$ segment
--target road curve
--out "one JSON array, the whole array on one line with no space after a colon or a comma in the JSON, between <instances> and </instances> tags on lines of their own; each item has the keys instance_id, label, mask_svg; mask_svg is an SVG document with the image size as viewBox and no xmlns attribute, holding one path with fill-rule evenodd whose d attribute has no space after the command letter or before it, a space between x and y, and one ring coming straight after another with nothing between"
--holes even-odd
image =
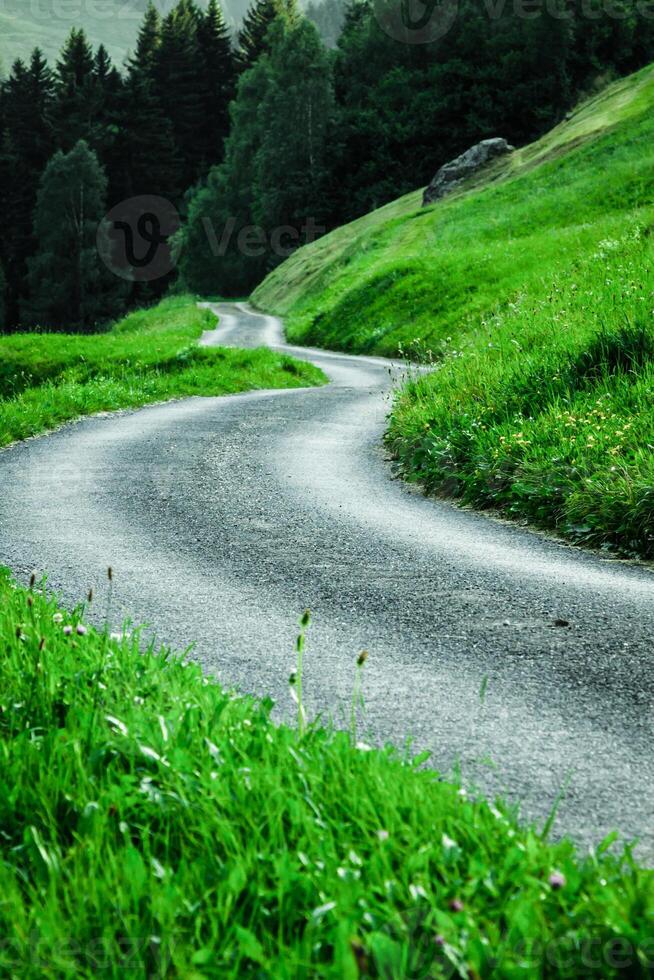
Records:
<instances>
[{"instance_id":1,"label":"road curve","mask_svg":"<svg viewBox=\"0 0 654 980\"><path fill-rule=\"evenodd\" d=\"M564 782L570 780L556 825L586 846L616 827L625 838L639 838L641 858L654 860L654 778L653 727L654 575L648 569L606 559L423 496L393 478L380 446L390 390L389 362L284 346L280 322L238 306L221 305L219 328L204 335L203 344L270 345L295 353L321 366L333 382L324 388L251 393L221 398L196 398L80 422L0 452L0 559L22 575L44 570L68 603L76 603L92 584L101 594L107 564L115 569L114 619L147 622L160 638L180 648L196 642L192 655L229 685L274 697L285 710L298 615L308 606L313 614L305 676L308 709L341 717L348 711L357 652L370 650L366 674L367 738L431 749L437 767L461 763L465 778L490 793L498 791L522 802L524 814L542 822ZM486 676L489 682L483 703L478 693Z\"/></svg>"}]
</instances>

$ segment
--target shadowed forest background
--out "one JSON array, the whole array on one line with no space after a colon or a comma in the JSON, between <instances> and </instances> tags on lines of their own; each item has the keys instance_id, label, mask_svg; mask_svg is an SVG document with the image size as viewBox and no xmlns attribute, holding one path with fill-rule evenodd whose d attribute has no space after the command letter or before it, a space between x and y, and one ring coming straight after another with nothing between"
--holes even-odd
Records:
<instances>
[{"instance_id":1,"label":"shadowed forest background","mask_svg":"<svg viewBox=\"0 0 654 980\"><path fill-rule=\"evenodd\" d=\"M292 228L291 245L302 245L306 221L327 231L427 182L441 164L480 139L500 135L520 146L558 122L581 95L654 59L654 19L630 0L612 6L610 15L592 16L587 3L549 4L527 15L507 4L501 8L464 0L448 36L429 44L403 44L383 33L369 0L356 0L342 7L334 0L301 11L293 0L256 0L235 32L236 8L225 14L216 0L201 8L191 0L180 0L163 18L152 3L145 10L133 51L121 65L114 64L105 46L94 48L83 29L73 29L54 64L38 48L12 65L0 88L0 204L5 223L0 246L0 323L5 331L37 326L92 331L133 306L153 302L176 281L185 288L206 294L245 295L280 261L279 249L270 247L270 232L281 227ZM98 254L95 236L105 214L119 202L140 195L162 196L178 210L183 226L176 236L178 271L149 284L122 281L107 271ZM262 247L245 255L237 231L253 225L262 229ZM212 249L207 228L218 237L228 223L234 230L221 256Z\"/></svg>"}]
</instances>

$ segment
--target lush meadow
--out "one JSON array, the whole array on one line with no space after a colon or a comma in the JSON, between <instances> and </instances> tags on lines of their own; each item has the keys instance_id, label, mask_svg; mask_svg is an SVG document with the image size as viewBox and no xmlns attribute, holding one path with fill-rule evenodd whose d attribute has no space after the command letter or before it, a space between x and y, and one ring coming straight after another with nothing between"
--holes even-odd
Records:
<instances>
[{"instance_id":1,"label":"lush meadow","mask_svg":"<svg viewBox=\"0 0 654 980\"><path fill-rule=\"evenodd\" d=\"M549 844L546 831L522 825L506 806L469 799L460 788L404 753L364 745L355 731L336 731L298 715L297 726L272 724L271 705L227 692L184 658L140 643L139 633L112 635L89 626L89 617L102 621L106 612L84 605L67 613L37 587L17 588L6 573L0 574L0 925L0 974L28 978L109 976L415 978L451 976L577 977L646 976L653 966L654 875L637 867L627 853L612 857L604 846L582 858L568 840ZM353 695L356 701L362 674L375 668L353 652Z\"/></svg>"},{"instance_id":2,"label":"lush meadow","mask_svg":"<svg viewBox=\"0 0 654 980\"><path fill-rule=\"evenodd\" d=\"M247 350L198 347L198 341L203 331L216 328L216 318L210 311L198 308L192 296L170 297L154 307L132 313L106 333L91 334L29 333L0 336L0 446L37 434L83 415L136 407L150 403L194 395L224 395L251 389L299 387L323 382L323 373L310 365L265 349Z\"/></svg>"}]
</instances>

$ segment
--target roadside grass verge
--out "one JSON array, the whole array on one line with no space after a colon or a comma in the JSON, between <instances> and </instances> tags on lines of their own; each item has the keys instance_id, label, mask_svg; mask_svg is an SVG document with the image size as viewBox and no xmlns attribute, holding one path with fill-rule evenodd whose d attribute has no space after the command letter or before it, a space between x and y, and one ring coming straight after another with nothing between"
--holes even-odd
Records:
<instances>
[{"instance_id":1,"label":"roadside grass verge","mask_svg":"<svg viewBox=\"0 0 654 980\"><path fill-rule=\"evenodd\" d=\"M652 872L638 868L628 853L613 857L604 845L582 858L567 839L553 845L502 805L470 800L457 786L394 749L367 749L349 733L314 723L295 728L270 722L271 703L231 694L177 654L140 645L139 632L115 638L86 626L87 607L66 613L38 589L16 588L6 571L0 574L0 919L0 973L17 976L108 976L409 978L555 975L565 977L647 976L653 962L654 885Z\"/></svg>"},{"instance_id":2,"label":"roadside grass verge","mask_svg":"<svg viewBox=\"0 0 654 980\"><path fill-rule=\"evenodd\" d=\"M491 165L459 192L424 210L414 193L302 249L275 270L253 295L259 306L288 314L288 334L292 339L350 350L393 354L399 351L432 364L433 372L398 393L391 416L388 443L405 478L419 482L428 491L551 529L575 542L650 559L654 557L654 169L654 67L650 66L590 99L543 139Z\"/></svg>"},{"instance_id":3,"label":"roadside grass verge","mask_svg":"<svg viewBox=\"0 0 654 980\"><path fill-rule=\"evenodd\" d=\"M298 387L323 383L324 377L316 367L264 349L242 351L229 348L199 348L196 343L204 330L215 328L215 317L207 310L197 308L193 296L169 297L155 307L130 314L106 333L92 335L29 333L0 336L0 446L43 432L80 416L105 411L137 407L153 402L193 395L222 395L253 389Z\"/></svg>"},{"instance_id":4,"label":"roadside grass verge","mask_svg":"<svg viewBox=\"0 0 654 980\"><path fill-rule=\"evenodd\" d=\"M387 439L405 477L419 481L431 492L458 498L466 503L499 509L507 515L554 529L577 542L613 549L630 556L654 557L654 242L649 228L636 228L619 240L606 240L594 253L552 282L547 297L538 301L527 296L485 322L477 333L441 346L436 371L409 384L396 398Z\"/></svg>"}]
</instances>

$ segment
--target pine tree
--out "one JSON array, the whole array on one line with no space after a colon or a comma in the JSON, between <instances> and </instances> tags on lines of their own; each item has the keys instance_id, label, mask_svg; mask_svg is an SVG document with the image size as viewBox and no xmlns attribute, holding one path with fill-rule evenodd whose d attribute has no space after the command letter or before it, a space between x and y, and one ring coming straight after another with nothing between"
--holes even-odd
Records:
<instances>
[{"instance_id":1,"label":"pine tree","mask_svg":"<svg viewBox=\"0 0 654 980\"><path fill-rule=\"evenodd\" d=\"M204 68L204 126L197 135L199 140L203 143L203 169L208 170L209 166L221 161L224 154L224 144L229 131L229 104L235 95L236 81L236 64L230 37L218 0L210 0L206 12L199 25L198 36Z\"/></svg>"},{"instance_id":2,"label":"pine tree","mask_svg":"<svg viewBox=\"0 0 654 980\"><path fill-rule=\"evenodd\" d=\"M52 116L57 145L65 151L69 150L83 138L95 146L99 139L98 115L101 109L102 93L96 74L93 50L83 30L73 29L68 37L56 66L55 77L55 97Z\"/></svg>"},{"instance_id":3,"label":"pine tree","mask_svg":"<svg viewBox=\"0 0 654 980\"><path fill-rule=\"evenodd\" d=\"M34 217L34 236L37 243L37 252L29 261L30 300L25 304L24 315L27 322L66 329L85 330L116 315L120 311L123 285L111 275L102 263L96 244L98 229L105 213L107 180L97 157L85 141L80 141L68 154L58 151L47 165L40 182Z\"/></svg>"},{"instance_id":4,"label":"pine tree","mask_svg":"<svg viewBox=\"0 0 654 980\"><path fill-rule=\"evenodd\" d=\"M11 327L18 324L20 313L20 303L26 294L26 262L34 247L32 235L32 218L40 175L54 149L54 141L50 118L53 96L53 82L51 73L40 50L33 51L28 67L18 60L14 65L11 74L2 87L0 98L0 204L7 233L0 236L0 258L4 266L5 278L5 323Z\"/></svg>"},{"instance_id":5,"label":"pine tree","mask_svg":"<svg viewBox=\"0 0 654 980\"><path fill-rule=\"evenodd\" d=\"M199 292L218 292L230 295L248 293L271 267L308 237L312 238L323 221L328 205L325 195L328 177L328 138L333 107L329 57L313 26L291 9L273 25L270 33L271 51L260 56L252 68L242 74L231 110L232 124L223 165L212 170L206 186L196 191L190 199L188 219L181 236L180 272L186 285Z\"/></svg>"},{"instance_id":6,"label":"pine tree","mask_svg":"<svg viewBox=\"0 0 654 980\"><path fill-rule=\"evenodd\" d=\"M285 28L280 21L271 28L271 48L267 91L260 108L261 142L257 157L257 173L254 191L255 204L253 209L255 220L269 231L285 226L293 229L293 236L289 233L284 250L293 242L297 247L301 242L301 230L309 218L315 226L324 223L329 207L326 197L329 169L329 137L335 108L329 56L314 25L302 17ZM280 255L271 254L271 262L279 261Z\"/></svg>"},{"instance_id":7,"label":"pine tree","mask_svg":"<svg viewBox=\"0 0 654 980\"><path fill-rule=\"evenodd\" d=\"M181 192L180 166L176 150L172 124L165 113L157 89L156 72L161 40L161 21L156 8L150 2L140 29L134 54L127 62L127 74L121 95L122 104L121 111L122 124L119 142L127 187L125 196L150 195L161 196L175 202Z\"/></svg>"},{"instance_id":8,"label":"pine tree","mask_svg":"<svg viewBox=\"0 0 654 980\"><path fill-rule=\"evenodd\" d=\"M124 106L123 95L123 80L121 74L113 65L106 49L101 45L97 50L94 60L94 76L97 83L99 94L98 114L96 120L96 141L95 148L108 179L108 203L110 207L115 203L125 197L128 192L128 184L121 144L122 111Z\"/></svg>"},{"instance_id":9,"label":"pine tree","mask_svg":"<svg viewBox=\"0 0 654 980\"><path fill-rule=\"evenodd\" d=\"M252 67L263 53L268 51L269 47L267 39L269 30L279 13L278 0L255 0L244 17L243 23L238 35L238 48L236 54L237 63L240 71L245 71Z\"/></svg>"},{"instance_id":10,"label":"pine tree","mask_svg":"<svg viewBox=\"0 0 654 980\"><path fill-rule=\"evenodd\" d=\"M160 43L156 53L155 76L158 96L165 114L171 123L176 147L181 165L182 186L186 188L195 183L202 173L203 148L198 138L205 124L204 115L206 104L204 68L199 38L199 31L202 15L193 0L180 0L162 22Z\"/></svg>"},{"instance_id":11,"label":"pine tree","mask_svg":"<svg viewBox=\"0 0 654 980\"><path fill-rule=\"evenodd\" d=\"M161 19L155 5L150 1L147 6L141 26L139 30L134 54L127 61L127 68L130 75L138 74L141 78L148 78L154 82L157 54L161 39Z\"/></svg>"},{"instance_id":12,"label":"pine tree","mask_svg":"<svg viewBox=\"0 0 654 980\"><path fill-rule=\"evenodd\" d=\"M256 157L261 138L260 107L269 83L268 56L264 55L239 79L236 97L230 108L231 128L226 144L224 162L211 170L206 185L196 189L190 197L187 220L179 238L180 250L179 272L185 286L200 293L220 293L226 295L241 295L249 292L265 273L266 265L265 248L261 241L255 242L256 232L250 230L254 224L252 191L256 178Z\"/></svg>"}]
</instances>

